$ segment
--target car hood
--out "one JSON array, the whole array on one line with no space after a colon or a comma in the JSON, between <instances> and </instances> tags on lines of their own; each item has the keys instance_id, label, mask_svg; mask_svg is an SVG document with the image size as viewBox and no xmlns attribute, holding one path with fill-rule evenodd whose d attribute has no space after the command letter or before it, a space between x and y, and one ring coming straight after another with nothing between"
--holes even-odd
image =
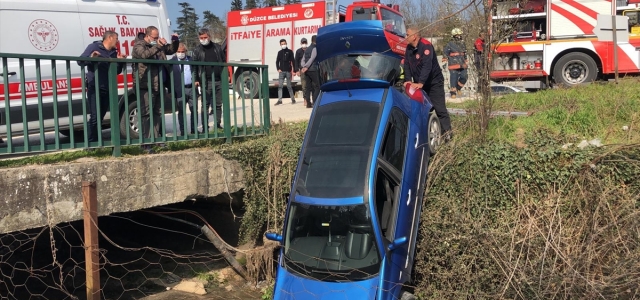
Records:
<instances>
[{"instance_id":1,"label":"car hood","mask_svg":"<svg viewBox=\"0 0 640 300\"><path fill-rule=\"evenodd\" d=\"M375 299L379 281L378 275L362 281L342 282L326 282L297 276L289 272L285 268L280 268L277 275L276 284L274 288L274 300L293 299L341 300L340 299L350 300L359 299Z\"/></svg>"}]
</instances>

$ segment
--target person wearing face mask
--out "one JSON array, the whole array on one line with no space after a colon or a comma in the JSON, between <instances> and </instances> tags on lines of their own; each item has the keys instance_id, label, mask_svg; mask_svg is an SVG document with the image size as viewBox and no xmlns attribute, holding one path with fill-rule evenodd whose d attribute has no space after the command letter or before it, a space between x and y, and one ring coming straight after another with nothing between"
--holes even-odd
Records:
<instances>
[{"instance_id":1,"label":"person wearing face mask","mask_svg":"<svg viewBox=\"0 0 640 300\"><path fill-rule=\"evenodd\" d=\"M462 30L458 28L454 28L451 33L453 37L451 41L445 46L444 51L443 62L447 62L450 76L450 93L452 98L456 98L456 96L466 83L467 79L467 62L466 47L462 39Z\"/></svg>"},{"instance_id":2,"label":"person wearing face mask","mask_svg":"<svg viewBox=\"0 0 640 300\"><path fill-rule=\"evenodd\" d=\"M207 66L198 66L196 69L196 77L195 82L196 86L200 86L204 95L202 102L203 111L202 122L204 130L208 131L208 109L213 106L215 100L215 112L214 121L217 128L222 128L221 124L222 118L222 99L221 78L223 66L219 65L213 66ZM208 29L203 28L199 30L199 39L200 43L193 51L192 57L193 61L221 63L226 63L223 50L220 45L211 41L211 36ZM206 102L206 109L203 107Z\"/></svg>"},{"instance_id":3,"label":"person wearing face mask","mask_svg":"<svg viewBox=\"0 0 640 300\"><path fill-rule=\"evenodd\" d=\"M306 85L306 81L300 72L301 68L301 61L303 57L308 45L307 40L306 38L302 38L300 44L301 42L301 47L296 50L295 57L295 62L294 69L295 75L300 77L300 81L302 90L304 93Z\"/></svg>"},{"instance_id":4,"label":"person wearing face mask","mask_svg":"<svg viewBox=\"0 0 640 300\"><path fill-rule=\"evenodd\" d=\"M278 96L279 98L275 105L279 105L282 104L282 96L284 80L287 79L287 86L291 99L292 104L296 103L293 92L291 80L292 78L292 72L294 69L295 60L293 51L287 48L287 41L281 38L280 43L281 50L278 52L276 62L276 69L278 70L279 76Z\"/></svg>"},{"instance_id":5,"label":"person wearing face mask","mask_svg":"<svg viewBox=\"0 0 640 300\"><path fill-rule=\"evenodd\" d=\"M87 95L86 101L90 116L88 123L88 134L89 142L93 142L98 141L97 123L103 121L105 115L109 108L110 95L108 90L109 80L118 80L115 78L108 78L109 62L100 62L96 63L87 61L78 61L78 65L82 67L87 67L86 79ZM123 55L118 53L116 48L118 43L118 34L112 31L106 31L103 36L101 41L96 41L88 45L80 57L102 58L127 58ZM126 63L117 63L117 73L121 74ZM98 87L95 82L96 76L98 80Z\"/></svg>"},{"instance_id":6,"label":"person wearing face mask","mask_svg":"<svg viewBox=\"0 0 640 300\"><path fill-rule=\"evenodd\" d=\"M304 98L307 108L312 108L319 95L320 91L319 76L317 62L315 61L317 54L316 46L316 42L317 36L313 35L311 39L311 46L306 49L302 60L301 61L301 72L303 75L305 81L306 79L306 85L304 94Z\"/></svg>"},{"instance_id":7,"label":"person wearing face mask","mask_svg":"<svg viewBox=\"0 0 640 300\"><path fill-rule=\"evenodd\" d=\"M160 83L167 76L166 68L160 64L154 64L136 63L134 67L134 76L137 76L139 84L138 89L142 95L141 108L140 107L142 126L141 130L143 138L151 138L152 131L155 137L159 136L161 132L160 130L162 114L161 112ZM160 38L158 29L154 26L148 26L145 31L145 35L144 39L136 39L131 55L135 59L162 60L166 60L166 56L174 54L177 50L179 45L179 39L177 34L173 34L170 45L164 38ZM144 151L151 152L150 146L143 146ZM151 124L151 114L153 114L153 124Z\"/></svg>"},{"instance_id":8,"label":"person wearing face mask","mask_svg":"<svg viewBox=\"0 0 640 300\"><path fill-rule=\"evenodd\" d=\"M173 64L172 68L174 83L167 85L171 87L177 101L176 106L178 122L179 123L180 135L185 135L186 131L184 119L186 114L185 111L187 105L192 115L188 117L190 126L189 134L194 134L197 127L194 118L198 113L194 110L193 99L198 99L198 93L197 89L194 89L195 86L193 78L192 66L184 64L185 65ZM184 43L180 43L175 56L170 60L183 62L192 61L191 57L187 55L188 49Z\"/></svg>"}]
</instances>

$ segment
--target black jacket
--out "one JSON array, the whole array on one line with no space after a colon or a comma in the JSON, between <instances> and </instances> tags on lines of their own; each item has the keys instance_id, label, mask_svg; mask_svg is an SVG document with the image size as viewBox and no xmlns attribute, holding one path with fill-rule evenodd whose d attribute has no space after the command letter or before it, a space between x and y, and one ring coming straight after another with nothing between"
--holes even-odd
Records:
<instances>
[{"instance_id":1,"label":"black jacket","mask_svg":"<svg viewBox=\"0 0 640 300\"><path fill-rule=\"evenodd\" d=\"M295 58L294 71L296 72L300 71L301 67L301 61L304 55L305 51L305 49L301 48L296 49Z\"/></svg>"},{"instance_id":2,"label":"black jacket","mask_svg":"<svg viewBox=\"0 0 640 300\"><path fill-rule=\"evenodd\" d=\"M83 67L86 66L87 68L86 78L87 86L92 88L95 87L95 72L96 74L95 66L97 66L98 80L100 89L108 89L109 80L108 76L109 62L104 62L94 63L87 61L77 61L78 65ZM100 58L117 58L117 52L115 49L111 50L106 49L101 41L97 41L88 45L84 52L79 56L84 57L90 57L93 52L96 51L100 53ZM126 63L118 63L117 68L117 74L121 74ZM116 81L116 78L111 79Z\"/></svg>"},{"instance_id":3,"label":"black jacket","mask_svg":"<svg viewBox=\"0 0 640 300\"><path fill-rule=\"evenodd\" d=\"M404 73L405 71L405 81L423 84L423 89L427 89L434 84L444 82L444 77L436 56L434 48L431 43L424 43L421 39L416 48L408 44L405 54Z\"/></svg>"},{"instance_id":4,"label":"black jacket","mask_svg":"<svg viewBox=\"0 0 640 300\"><path fill-rule=\"evenodd\" d=\"M285 72L291 72L294 68L295 63L293 51L287 48L279 51L277 55L276 64L276 69Z\"/></svg>"},{"instance_id":5,"label":"black jacket","mask_svg":"<svg viewBox=\"0 0 640 300\"><path fill-rule=\"evenodd\" d=\"M205 50L203 45L199 45L193 50L192 57L193 61L205 62ZM224 56L224 51L220 45L212 41L209 43L213 44L214 50L217 54L217 58L213 61L209 61L211 62L226 63L226 59ZM212 66L213 73L215 77L214 81L221 81L221 75L223 67L221 66ZM196 81L201 82L202 80L201 76L204 71L206 67L202 66L198 66L196 70Z\"/></svg>"},{"instance_id":6,"label":"black jacket","mask_svg":"<svg viewBox=\"0 0 640 300\"><path fill-rule=\"evenodd\" d=\"M180 65L176 64L177 65L172 65L173 80L175 81L171 85L171 79L170 75L166 80L165 86L167 86L170 90L170 91L174 93L176 99L178 98L182 98L184 78L182 75L182 70L184 69L184 65ZM184 61L192 61L192 58L188 55ZM178 61L177 56L175 56L170 60L174 61ZM191 85L195 82L195 78L192 77ZM190 74L193 76L193 68ZM194 68L196 66L191 66L189 67ZM185 77L187 75L185 69Z\"/></svg>"}]
</instances>

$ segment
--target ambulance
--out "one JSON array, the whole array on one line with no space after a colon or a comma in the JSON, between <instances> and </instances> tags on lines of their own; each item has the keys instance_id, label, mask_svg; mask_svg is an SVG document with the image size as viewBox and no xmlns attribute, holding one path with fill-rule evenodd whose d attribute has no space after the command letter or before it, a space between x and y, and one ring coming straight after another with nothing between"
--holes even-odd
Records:
<instances>
[{"instance_id":1,"label":"ambulance","mask_svg":"<svg viewBox=\"0 0 640 300\"><path fill-rule=\"evenodd\" d=\"M79 56L90 43L101 40L105 31L110 30L119 34L118 52L130 57L137 34L144 31L147 26L157 26L161 37L169 39L171 34L170 23L164 0L0 0L0 74L0 105L0 138L6 137L7 129L5 110L9 110L12 136L23 134L25 129L23 124L27 124L26 132L30 133L39 132L39 123L41 113L45 131L53 130L56 118L62 135L83 132L82 82L81 69L74 60L68 64L63 60L56 60L54 66L52 60L40 60L38 68L35 60L25 59L21 66L19 59L2 57L2 54L28 54L58 56ZM120 116L124 124L137 118L137 110L133 102L134 107L130 107L129 116ZM118 78L119 95L125 94L124 78L121 74ZM137 137L136 121L126 127ZM127 85L131 86L131 70L129 66ZM105 127L109 124L109 113L104 120ZM73 114L72 122L74 126L70 126L69 111ZM40 93L42 101L42 110L38 106ZM53 95L54 86L57 94L55 101ZM53 81L52 70L55 69L55 81ZM57 110L52 109L57 102ZM119 113L123 114L124 110L122 107ZM58 115L54 119L54 110ZM27 122L22 122L25 115ZM67 67L70 73L67 77Z\"/></svg>"},{"instance_id":2,"label":"ambulance","mask_svg":"<svg viewBox=\"0 0 640 300\"><path fill-rule=\"evenodd\" d=\"M403 17L399 10L399 5L383 4L378 0L356 1L347 6L338 5L336 0L320 1L238 11L230 11L227 16L227 63L252 65L261 64L268 65L268 78L270 87L278 87L278 73L275 65L277 53L280 49L279 39L285 39L290 49L295 52L300 46L301 39L305 37L310 45L312 35L317 35L319 28L336 23L363 20L381 20L390 49L402 57L406 48L406 30ZM236 91L240 91L247 98L255 98L258 94L261 75L256 67L247 66L235 68L233 78ZM293 81L296 85L301 79L294 75Z\"/></svg>"}]
</instances>

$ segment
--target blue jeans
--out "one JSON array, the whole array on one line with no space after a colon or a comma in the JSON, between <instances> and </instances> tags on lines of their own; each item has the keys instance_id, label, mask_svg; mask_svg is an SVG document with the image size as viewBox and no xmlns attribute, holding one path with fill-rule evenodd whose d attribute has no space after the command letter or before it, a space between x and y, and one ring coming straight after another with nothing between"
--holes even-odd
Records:
<instances>
[{"instance_id":1,"label":"blue jeans","mask_svg":"<svg viewBox=\"0 0 640 300\"><path fill-rule=\"evenodd\" d=\"M467 69L456 69L452 70L449 70L450 78L450 84L451 94L454 95L456 94L457 90L461 90L466 83L467 81Z\"/></svg>"},{"instance_id":2,"label":"blue jeans","mask_svg":"<svg viewBox=\"0 0 640 300\"><path fill-rule=\"evenodd\" d=\"M292 101L295 101L292 86L292 81L291 83L292 76L291 72L289 72L283 71L279 73L279 77L278 96L278 102L282 102L282 97L284 80L286 79L287 81L287 88Z\"/></svg>"}]
</instances>

